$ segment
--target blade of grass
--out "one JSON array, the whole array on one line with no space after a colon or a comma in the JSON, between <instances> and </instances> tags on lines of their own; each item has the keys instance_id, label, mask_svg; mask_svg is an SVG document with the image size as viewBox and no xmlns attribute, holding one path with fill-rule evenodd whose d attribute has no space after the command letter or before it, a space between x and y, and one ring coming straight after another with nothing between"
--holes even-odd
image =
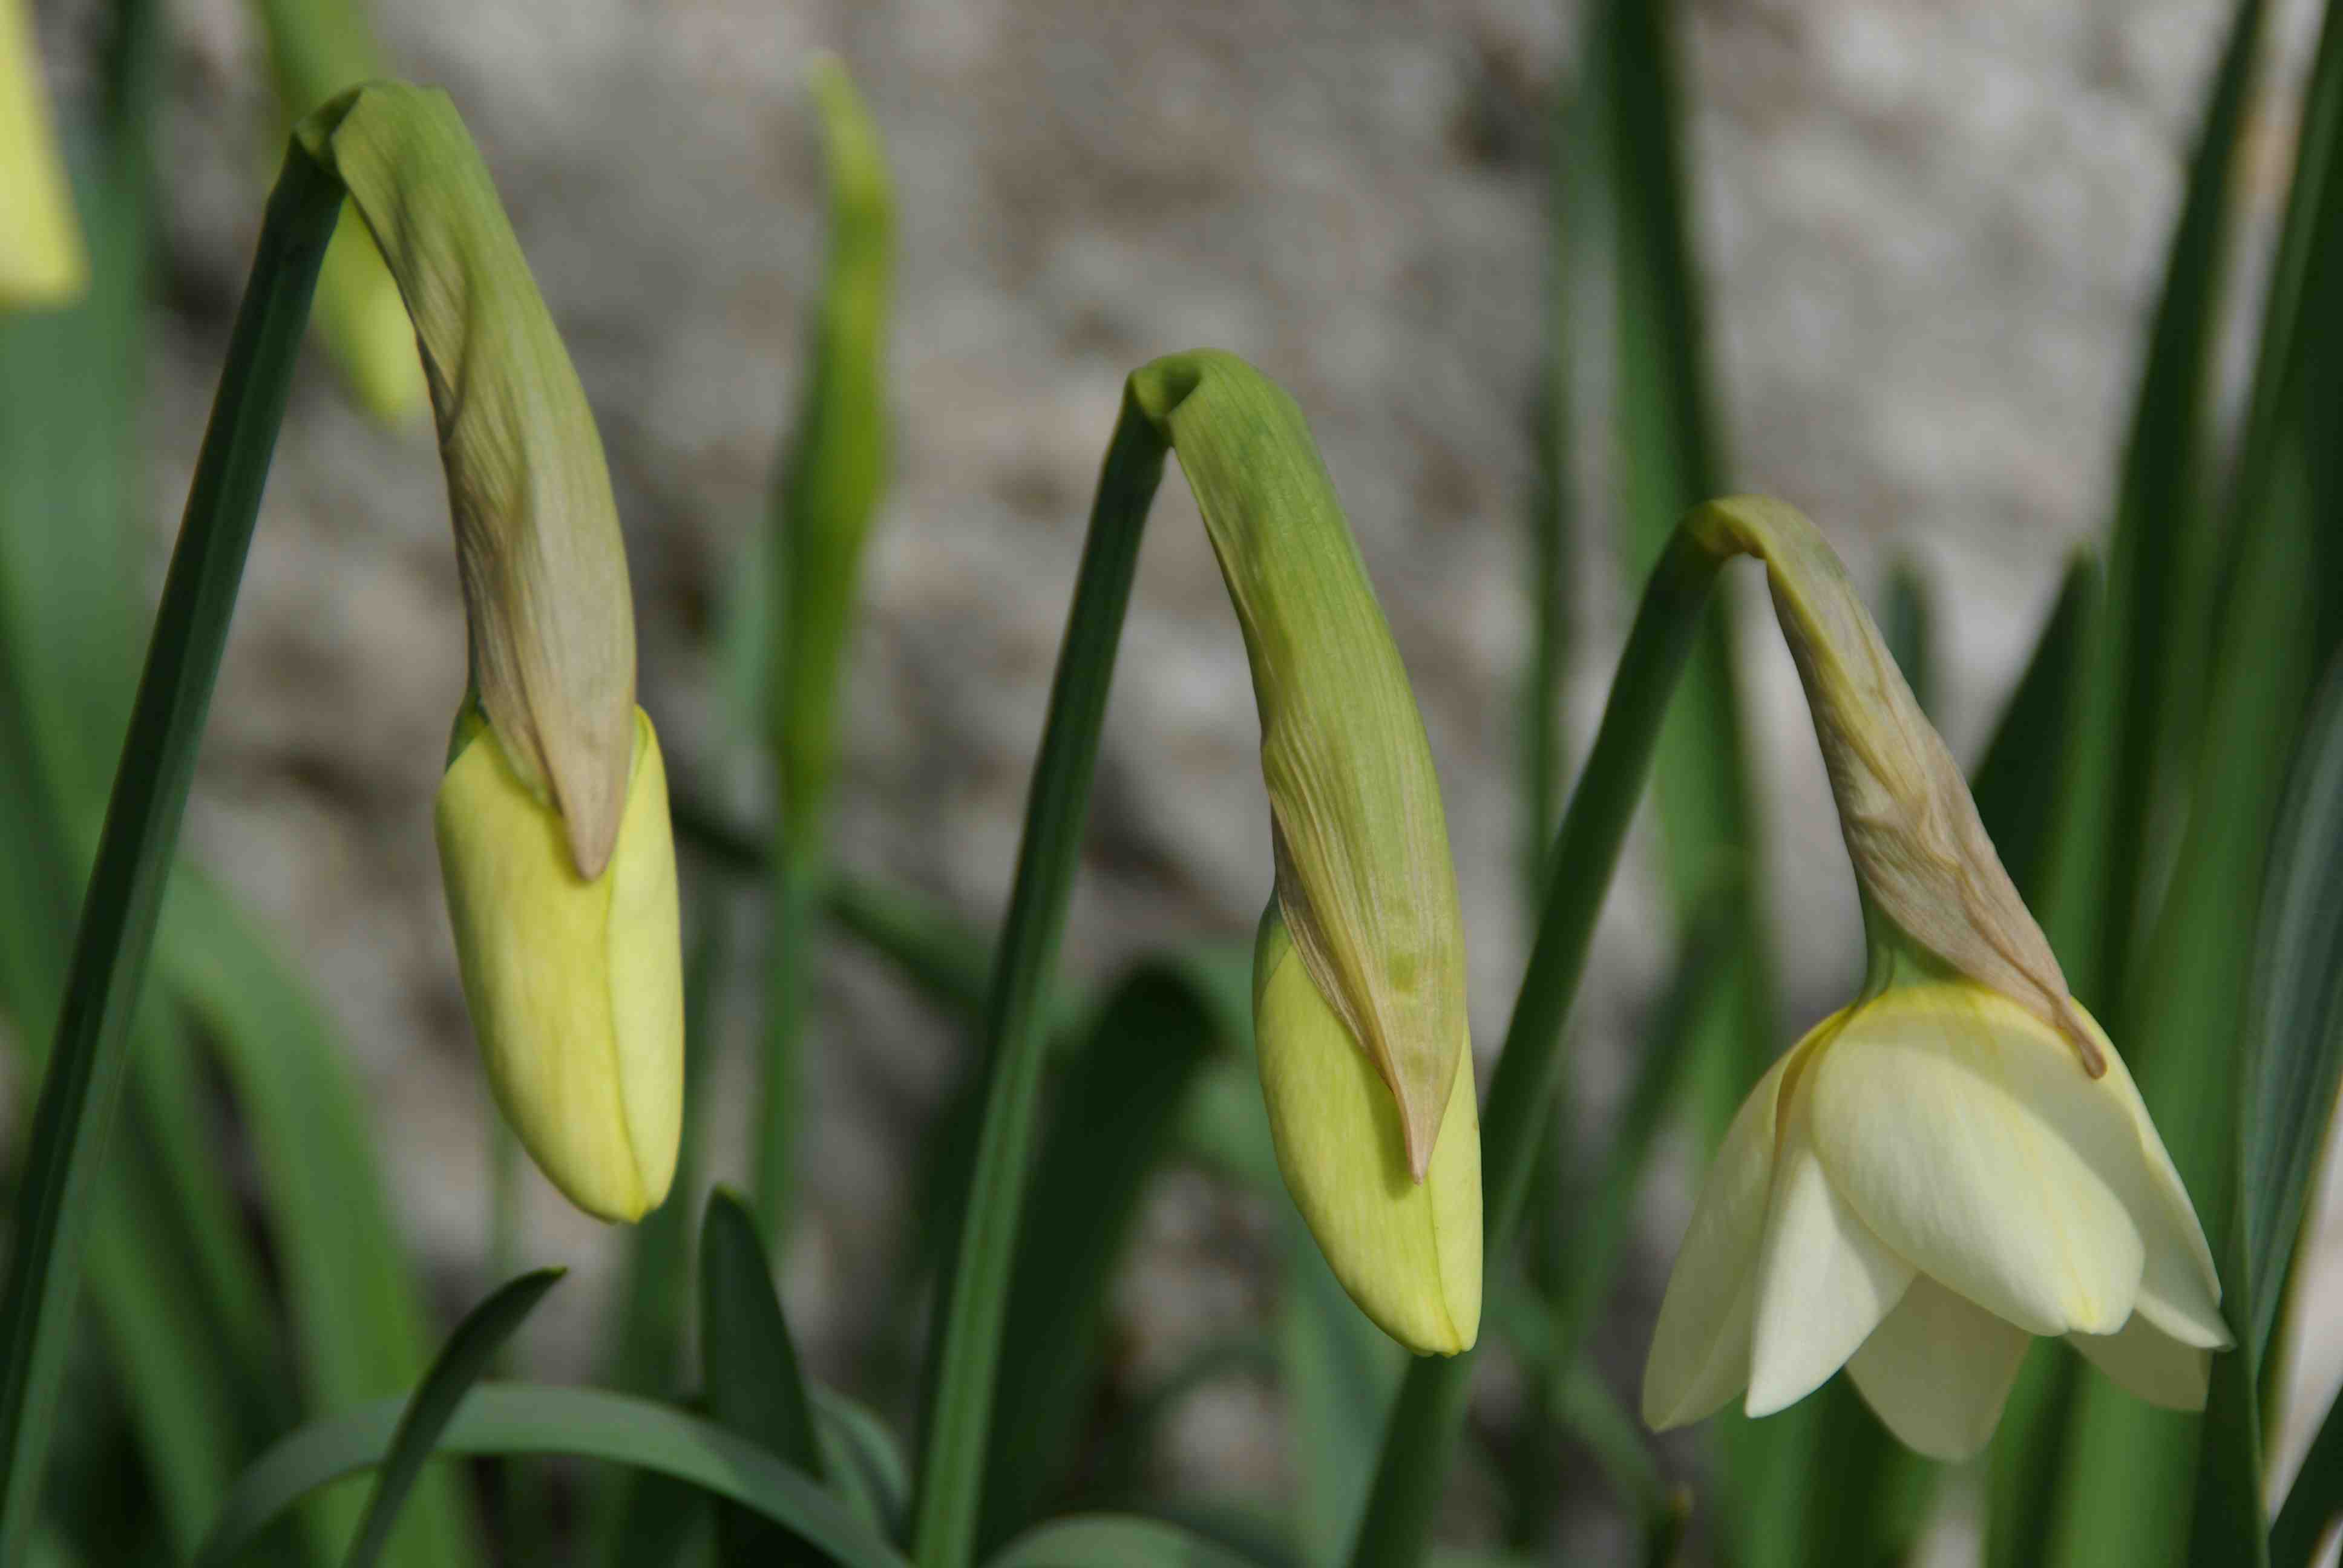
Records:
<instances>
[{"instance_id":1,"label":"blade of grass","mask_svg":"<svg viewBox=\"0 0 2343 1568\"><path fill-rule=\"evenodd\" d=\"M342 1562L345 1568L369 1568L377 1561L425 1461L428 1460L459 1404L488 1369L491 1360L566 1271L557 1267L538 1270L509 1282L476 1307L458 1325L401 1412L377 1473L359 1529Z\"/></svg>"},{"instance_id":2,"label":"blade of grass","mask_svg":"<svg viewBox=\"0 0 2343 1568\"><path fill-rule=\"evenodd\" d=\"M144 972L211 691L319 262L342 196L338 185L295 150L270 203L254 272L190 491L186 522L169 573L81 921L9 1248L6 1295L0 1299L0 1568L20 1562L29 1536L65 1343L89 1203L126 1062L125 1038Z\"/></svg>"},{"instance_id":3,"label":"blade of grass","mask_svg":"<svg viewBox=\"0 0 2343 1568\"><path fill-rule=\"evenodd\" d=\"M1564 1069L1561 1030L1575 995L1595 921L1615 869L1626 829L1651 771L1663 719L1696 642L1719 565L1680 535L1654 568L1629 636L1592 750L1562 825L1536 939L1486 1097L1483 1133L1485 1257L1508 1257ZM1419 1359L1411 1364L1386 1423L1378 1473L1349 1558L1354 1568L1413 1568L1422 1562L1464 1414L1473 1354Z\"/></svg>"},{"instance_id":4,"label":"blade of grass","mask_svg":"<svg viewBox=\"0 0 2343 1568\"><path fill-rule=\"evenodd\" d=\"M476 1456L551 1454L608 1462L675 1476L719 1498L740 1503L791 1528L844 1568L908 1568L905 1560L815 1482L756 1445L721 1427L658 1402L592 1390L493 1382L475 1386L445 1428L438 1446L443 1452ZM192 1568L226 1568L301 1499L321 1487L382 1463L406 1401L380 1400L290 1433L242 1474Z\"/></svg>"},{"instance_id":5,"label":"blade of grass","mask_svg":"<svg viewBox=\"0 0 2343 1568\"><path fill-rule=\"evenodd\" d=\"M1288 1199L1286 1266L1280 1313L1283 1388L1299 1474L1295 1524L1302 1559L1315 1565L1339 1563L1373 1478L1381 1418L1399 1383L1405 1354L1366 1320L1345 1294Z\"/></svg>"},{"instance_id":6,"label":"blade of grass","mask_svg":"<svg viewBox=\"0 0 2343 1568\"><path fill-rule=\"evenodd\" d=\"M1181 968L1147 964L1119 982L1060 1076L1026 1204L999 1357L991 1436L988 1443L980 1554L1032 1523L1067 1484L1078 1451L1079 1423L1098 1377L1108 1295L1147 1187L1197 1070L1219 1044L1213 1010Z\"/></svg>"},{"instance_id":7,"label":"blade of grass","mask_svg":"<svg viewBox=\"0 0 2343 1568\"><path fill-rule=\"evenodd\" d=\"M943 1285L913 1538L921 1568L964 1568L973 1551L994 1390L993 1369L1002 1331L1045 1049L1042 1010L1080 844L1105 703L1148 507L1161 475L1167 448L1151 423L1127 392L1102 471L1033 779L1010 910L999 945L983 1030L987 1106L960 1229Z\"/></svg>"},{"instance_id":8,"label":"blade of grass","mask_svg":"<svg viewBox=\"0 0 2343 1568\"><path fill-rule=\"evenodd\" d=\"M704 1396L712 1420L763 1448L818 1483L827 1480L825 1457L816 1433L813 1408L755 1221L742 1200L719 1187L709 1198L700 1238L700 1314ZM801 1549L793 1533L767 1526L751 1514L727 1508L719 1511L717 1532L725 1561L780 1560Z\"/></svg>"},{"instance_id":9,"label":"blade of grass","mask_svg":"<svg viewBox=\"0 0 2343 1568\"><path fill-rule=\"evenodd\" d=\"M799 1056L826 849L828 805L837 766L840 692L865 543L884 485L889 447L885 385L885 351L892 266L892 196L880 134L841 63L824 55L813 66L811 80L823 126L830 186L831 245L827 275L814 319L811 371L802 412L780 467L772 509L780 548L770 552L782 578L774 599L783 609L772 643L770 740L780 799L780 855L773 861L766 1029L756 1172L758 1210L774 1237L785 1227L801 1077Z\"/></svg>"},{"instance_id":10,"label":"blade of grass","mask_svg":"<svg viewBox=\"0 0 2343 1568\"><path fill-rule=\"evenodd\" d=\"M1261 1568L1252 1558L1168 1523L1132 1517L1095 1515L1058 1520L1038 1527L1011 1543L988 1562L987 1568L1091 1568L1109 1562L1128 1568Z\"/></svg>"}]
</instances>

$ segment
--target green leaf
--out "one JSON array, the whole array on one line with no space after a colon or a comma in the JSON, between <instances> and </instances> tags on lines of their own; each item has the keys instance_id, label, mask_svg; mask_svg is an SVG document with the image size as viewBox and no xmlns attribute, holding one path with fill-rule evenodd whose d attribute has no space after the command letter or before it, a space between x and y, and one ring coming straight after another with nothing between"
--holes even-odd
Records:
<instances>
[{"instance_id":1,"label":"green leaf","mask_svg":"<svg viewBox=\"0 0 2343 1568\"><path fill-rule=\"evenodd\" d=\"M2051 840L2056 792L2043 785L2062 776L2069 752L2101 589L2097 567L2087 555L2071 559L2055 602L2022 674L2006 700L1992 735L1971 776L1971 789L1983 823L2013 881L2032 904L2042 903L2052 860ZM2061 946L2054 920L2046 924L2055 948Z\"/></svg>"},{"instance_id":2,"label":"green leaf","mask_svg":"<svg viewBox=\"0 0 2343 1568\"><path fill-rule=\"evenodd\" d=\"M2343 1513L2343 1401L2330 1407L2268 1533L2268 1568L2309 1568L2326 1532Z\"/></svg>"},{"instance_id":3,"label":"green leaf","mask_svg":"<svg viewBox=\"0 0 2343 1568\"><path fill-rule=\"evenodd\" d=\"M1116 986L1059 1078L1026 1207L999 1358L991 1436L988 1444L980 1553L1032 1522L1067 1484L1078 1451L1079 1423L1099 1377L1106 1302L1141 1203L1197 1070L1220 1043L1214 1010L1182 967L1160 963L1141 966Z\"/></svg>"},{"instance_id":4,"label":"green leaf","mask_svg":"<svg viewBox=\"0 0 2343 1568\"><path fill-rule=\"evenodd\" d=\"M896 1435L874 1412L835 1391L818 1383L811 1385L818 1432L833 1488L844 1495L865 1523L891 1540L900 1539L907 1525L911 1492L908 1468Z\"/></svg>"},{"instance_id":5,"label":"green leaf","mask_svg":"<svg viewBox=\"0 0 2343 1568\"><path fill-rule=\"evenodd\" d=\"M1260 1568L1253 1559L1169 1523L1131 1517L1096 1515L1062 1519L1039 1527L1018 1538L988 1560L987 1568L1096 1568L1111 1563L1119 1568Z\"/></svg>"},{"instance_id":6,"label":"green leaf","mask_svg":"<svg viewBox=\"0 0 2343 1568\"><path fill-rule=\"evenodd\" d=\"M2242 1129L2243 1221L2252 1308L2251 1332L2239 1353L2269 1363L2275 1325L2283 1301L2323 1141L2343 1078L2343 662L2330 668L2297 753L2269 859L2269 880L2258 927L2251 1079Z\"/></svg>"},{"instance_id":7,"label":"green leaf","mask_svg":"<svg viewBox=\"0 0 2343 1568\"><path fill-rule=\"evenodd\" d=\"M673 1476L787 1526L845 1568L908 1568L907 1561L814 1481L751 1442L711 1422L654 1402L595 1391L536 1385L488 1383L478 1386L457 1409L440 1441L441 1452L469 1455L558 1454L629 1465ZM227 1568L298 1500L332 1482L381 1464L405 1402L396 1398L371 1403L291 1433L243 1473L194 1563L194 1568Z\"/></svg>"},{"instance_id":8,"label":"green leaf","mask_svg":"<svg viewBox=\"0 0 2343 1568\"><path fill-rule=\"evenodd\" d=\"M179 546L174 554L82 915L9 1243L5 1295L0 1299L0 1568L20 1563L32 1527L93 1196L127 1061L126 1033L142 981L211 693L319 260L342 198L337 186L297 151L289 155L263 231L250 287L231 339L228 362L195 475Z\"/></svg>"},{"instance_id":9,"label":"green leaf","mask_svg":"<svg viewBox=\"0 0 2343 1568\"><path fill-rule=\"evenodd\" d=\"M1927 582L1916 562L1899 558L1889 573L1879 622L1883 638L1924 713L1933 719L1936 717L1937 686L1933 644L1933 617Z\"/></svg>"},{"instance_id":10,"label":"green leaf","mask_svg":"<svg viewBox=\"0 0 2343 1568\"><path fill-rule=\"evenodd\" d=\"M700 1270L701 1343L704 1394L711 1419L754 1442L819 1482L827 1470L797 1352L772 1281L770 1266L749 1211L737 1196L720 1188L709 1197L701 1234ZM789 1535L761 1527L753 1516L727 1510L719 1514L719 1535L728 1562L786 1555L794 1548Z\"/></svg>"},{"instance_id":11,"label":"green leaf","mask_svg":"<svg viewBox=\"0 0 2343 1568\"><path fill-rule=\"evenodd\" d=\"M377 1476L359 1529L344 1559L344 1568L370 1568L379 1556L415 1481L463 1399L488 1367L491 1359L566 1271L548 1267L519 1277L494 1292L463 1319L403 1410Z\"/></svg>"},{"instance_id":12,"label":"green leaf","mask_svg":"<svg viewBox=\"0 0 2343 1568\"><path fill-rule=\"evenodd\" d=\"M1298 1471L1295 1523L1303 1557L1309 1563L1337 1563L1349 1545L1375 1472L1383 1418L1398 1386L1405 1354L1352 1303L1289 1200L1286 1203L1286 1270L1279 1314L1288 1423Z\"/></svg>"}]
</instances>

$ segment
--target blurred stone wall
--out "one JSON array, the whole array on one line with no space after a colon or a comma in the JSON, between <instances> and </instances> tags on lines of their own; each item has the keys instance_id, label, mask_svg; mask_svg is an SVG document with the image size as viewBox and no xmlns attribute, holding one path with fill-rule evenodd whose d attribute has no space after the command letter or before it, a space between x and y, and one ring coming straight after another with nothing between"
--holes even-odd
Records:
<instances>
[{"instance_id":1,"label":"blurred stone wall","mask_svg":"<svg viewBox=\"0 0 2343 1568\"><path fill-rule=\"evenodd\" d=\"M449 88L484 149L602 422L624 517L642 628L643 687L680 787L748 809L762 788L728 709L719 631L806 359L805 314L823 254L822 180L802 69L818 47L846 56L889 138L901 204L894 482L876 534L850 688L839 855L990 925L1001 910L1088 501L1124 373L1155 353L1207 343L1238 350L1289 386L1311 416L1418 686L1455 830L1484 1071L1521 963L1513 701L1526 625L1521 558L1547 274L1547 106L1570 80L1577 15L1534 0L1162 5L1123 1L403 0L377 16L397 69ZM1928 575L1949 738L1971 754L2041 620L2066 554L2101 528L2147 308L2226 6L2210 0L2006 0L1986 5L1706 0L1684 9L1689 152L1731 475L1810 508L1866 583L1904 558ZM205 755L191 846L270 916L348 1029L410 1235L448 1305L483 1288L486 1120L440 904L427 811L463 671L462 621L429 434L369 425L317 359L305 371L283 443ZM1175 478L1158 503L1117 678L1066 964L1096 976L1155 943L1248 932L1269 885L1247 669L1191 503ZM911 1160L963 1044L874 966L842 952L824 966L814 1024L809 1146L785 1287L818 1363L844 1365L900 1231ZM150 488L158 576L256 228L271 148L260 41L238 0L175 4ZM1768 869L1792 1030L1836 1004L1860 960L1852 890L1792 673L1752 581L1744 581L1752 741L1768 789ZM1257 1309L1279 1216L1180 1179L1156 1202L1115 1342L1137 1364L1165 1364L1197 1333ZM1582 277L1572 378L1581 417L1566 729L1582 749L1624 626L1604 467L1604 288ZM1611 902L1581 1020L1580 1119L1606 1116L1665 956L1664 908L1641 862ZM554 1376L586 1374L608 1240L533 1183L526 1251L588 1266L532 1328L526 1353ZM1173 1462L1272 1491L1282 1462L1260 1393L1200 1401ZM739 1175L755 986L746 976L726 1026L712 1137L719 1172ZM2283 186L2296 77L2287 66L2248 147L2253 232L2265 238ZM1688 1201L1681 1176L1658 1183L1638 1290L1651 1291ZM70 89L92 20L74 5L44 12L45 39ZM1617 1383L1633 1387L1648 1297L1604 1343ZM2301 56L2308 6L2281 6L2286 60Z\"/></svg>"}]
</instances>

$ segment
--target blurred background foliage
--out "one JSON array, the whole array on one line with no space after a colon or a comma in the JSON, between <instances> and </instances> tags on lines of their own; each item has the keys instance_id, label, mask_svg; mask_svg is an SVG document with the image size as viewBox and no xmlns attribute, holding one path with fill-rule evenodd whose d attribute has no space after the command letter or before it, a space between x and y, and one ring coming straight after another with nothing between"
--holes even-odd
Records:
<instances>
[{"instance_id":1,"label":"blurred background foliage","mask_svg":"<svg viewBox=\"0 0 2343 1568\"><path fill-rule=\"evenodd\" d=\"M2267 1456L2274 1563L2306 1562L2343 1500L2343 1436L2319 1430L2342 1346L2318 1332L2328 1221L2314 1181L2343 1040L2343 859L2335 815L2343 35L2321 5L2020 6L1988 22L1861 8L1587 4L1377 11L402 7L385 35L340 0L35 7L94 268L73 307L0 319L0 1011L13 1168L58 1000L74 913L138 665L157 551L257 222L264 175L290 117L385 68L455 90L598 400L644 603L645 694L671 750L685 859L694 1094L676 1197L640 1229L604 1233L498 1153L456 1010L424 828L461 634L411 346L386 276L346 219L314 317L328 355L297 389L189 833L174 877L86 1266L80 1335L35 1538L53 1563L184 1561L212 1530L264 1519L256 1456L301 1424L401 1454L253 1537L257 1561L332 1561L365 1514L397 1527L382 1560L641 1563L766 1553L776 1527L709 1500L727 1432L824 1483L840 1530L903 1541L931 1285L956 1224L982 1096L966 1044L980 1005L1082 511L1121 375L1150 353L1220 341L1289 378L1310 409L1415 673L1450 794L1486 1065L1626 607L1675 515L1705 495L1761 484L1805 505L1878 586L1875 607L1916 691L1973 760L1978 804L2077 991L2122 1043L2252 1324L2202 1420L2150 1411L2037 1345L1993 1452L1959 1473L1905 1454L1844 1383L1765 1423L1731 1417L1657 1443L1630 1411L1660 1271L1683 1223L1688 1176L1761 1069L1855 967L1853 901L1785 661L1748 593L1721 596L1663 739L1643 872L1614 899L1572 1026L1570 1070L1516 1258L1493 1260L1481 1364L1460 1457L1434 1521L1439 1561L2242 1562ZM1035 1160L982 1477L980 1538L1002 1561L1323 1563L1351 1554L1404 1358L1352 1311L1293 1217L1269 1157L1250 1060L1246 941L1264 882L1251 708L1192 519L1165 518L1140 575L1066 964L1050 1009L1051 1110ZM1081 1523L1010 1543L1072 1508L1152 1514L1188 1545ZM581 1388L454 1402L490 1365ZM516 1338L548 1281L515 1271L578 1263ZM665 1441L668 1469L608 1462Z\"/></svg>"}]
</instances>

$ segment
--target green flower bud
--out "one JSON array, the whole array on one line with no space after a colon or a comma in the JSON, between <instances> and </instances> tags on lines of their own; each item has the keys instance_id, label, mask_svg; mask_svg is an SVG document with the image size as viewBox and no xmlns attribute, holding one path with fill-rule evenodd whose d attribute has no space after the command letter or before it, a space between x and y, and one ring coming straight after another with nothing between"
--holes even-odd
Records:
<instances>
[{"instance_id":1,"label":"green flower bud","mask_svg":"<svg viewBox=\"0 0 2343 1568\"><path fill-rule=\"evenodd\" d=\"M388 267L412 321L436 416L469 625L472 675L479 703L518 777L556 809L578 873L597 877L609 858L624 809L633 740L635 638L625 558L600 440L582 389L477 150L444 93L377 81L339 96L303 121L295 133L307 152L341 178Z\"/></svg>"},{"instance_id":2,"label":"green flower bud","mask_svg":"<svg viewBox=\"0 0 2343 1568\"><path fill-rule=\"evenodd\" d=\"M0 0L0 308L59 307L76 297L86 286L89 269L52 131L46 96L40 77L30 21L20 0Z\"/></svg>"},{"instance_id":3,"label":"green flower bud","mask_svg":"<svg viewBox=\"0 0 2343 1568\"><path fill-rule=\"evenodd\" d=\"M1419 1175L1407 1163L1395 1102L1344 1020L1329 1006L1292 942L1278 900L1272 900L1261 921L1255 951L1254 1001L1260 1072L1281 1174L1333 1273L1355 1303L1382 1330L1417 1353L1455 1354L1475 1343L1481 1306L1483 1230L1477 1107L1469 1058L1460 1058L1446 1099L1430 1167Z\"/></svg>"},{"instance_id":4,"label":"green flower bud","mask_svg":"<svg viewBox=\"0 0 2343 1568\"><path fill-rule=\"evenodd\" d=\"M497 732L468 708L436 802L437 838L465 994L498 1107L538 1166L578 1207L604 1219L631 1222L663 1200L673 1176L680 1136L683 1093L683 1011L677 876L662 759L650 721L636 709L624 809L609 862L590 880L575 869L561 819L516 770Z\"/></svg>"},{"instance_id":5,"label":"green flower bud","mask_svg":"<svg viewBox=\"0 0 2343 1568\"><path fill-rule=\"evenodd\" d=\"M1235 357L1207 350L1158 360L1131 377L1131 396L1169 438L1196 499L1244 637L1262 728L1262 763L1272 810L1278 905L1302 967L1396 1100L1407 1167L1420 1181L1429 1168L1468 1043L1463 929L1436 774L1407 676L1302 412L1283 391Z\"/></svg>"}]
</instances>

